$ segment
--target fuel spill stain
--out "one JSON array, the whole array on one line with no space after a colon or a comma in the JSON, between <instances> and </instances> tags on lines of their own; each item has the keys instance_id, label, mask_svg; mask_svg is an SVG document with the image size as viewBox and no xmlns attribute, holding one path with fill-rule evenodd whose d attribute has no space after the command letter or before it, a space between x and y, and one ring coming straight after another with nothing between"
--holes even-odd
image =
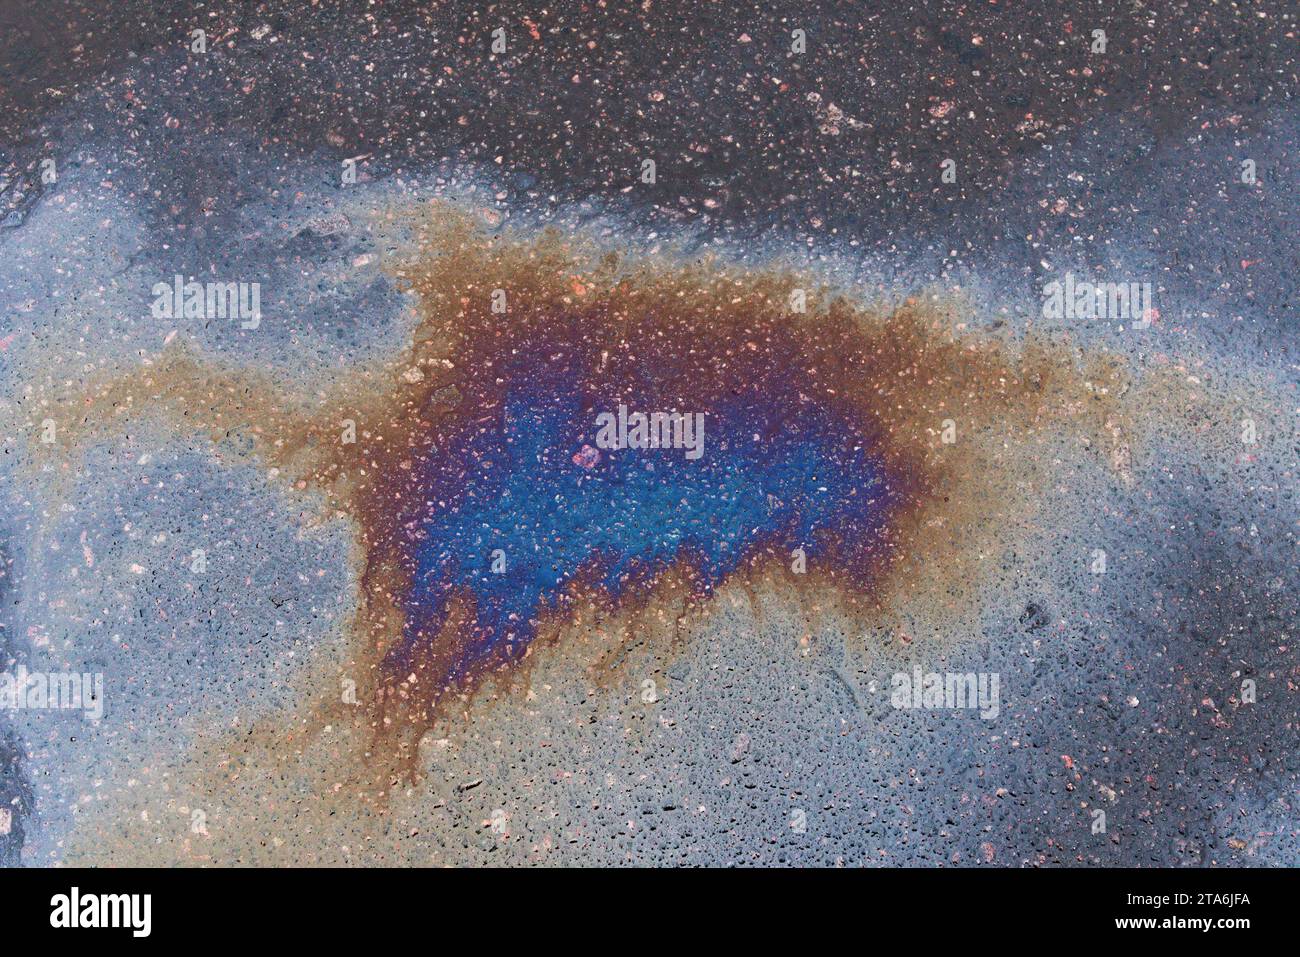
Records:
<instances>
[{"instance_id":1,"label":"fuel spill stain","mask_svg":"<svg viewBox=\"0 0 1300 957\"><path fill-rule=\"evenodd\" d=\"M952 307L916 299L893 311L874 311L780 269L755 270L714 261L628 256L552 231L489 234L458 208L439 204L417 214L409 253L390 265L394 279L415 296L420 318L409 349L392 362L354 372L315 399L278 389L262 372L224 368L174 345L149 366L52 402L73 438L154 414L185 433L206 433L222 447L244 439L258 460L302 491L323 492L329 514L352 521L358 546L357 695L374 736L365 759L412 772L420 740L442 717L566 630L613 618L630 630L670 632L672 641L721 585L777 583L814 602L832 601L877 620L905 599L934 620L967 611L985 547L1024 507L1045 458L1026 449L1072 436L1122 471L1134 430L1117 397L1128 387L1118 364L1101 355L1080 364L1066 346L959 335ZM600 448L598 417L628 410L701 416L699 448ZM325 692L313 725L357 720ZM802 289L807 312L791 310Z\"/></svg>"}]
</instances>

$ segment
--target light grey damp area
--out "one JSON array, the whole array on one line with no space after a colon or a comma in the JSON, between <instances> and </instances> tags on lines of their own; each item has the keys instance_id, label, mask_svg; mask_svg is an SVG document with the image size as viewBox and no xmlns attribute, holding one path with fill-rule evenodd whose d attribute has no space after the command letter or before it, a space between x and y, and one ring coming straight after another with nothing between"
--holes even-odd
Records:
<instances>
[{"instance_id":1,"label":"light grey damp area","mask_svg":"<svg viewBox=\"0 0 1300 957\"><path fill-rule=\"evenodd\" d=\"M27 785L40 827L25 843L33 863L57 864L64 835L101 802L129 799L131 791L166 778L168 765L185 755L197 733L255 723L267 714L306 708L301 681L317 658L337 651L352 602L347 557L351 545L343 528L322 519L319 506L268 481L264 472L242 463L239 448L196 448L146 432L90 449L58 493L54 517L24 523L30 536L21 583L6 602L5 633L24 636L5 670L94 677L100 700L77 707L12 711L12 739L27 759L49 769Z\"/></svg>"}]
</instances>

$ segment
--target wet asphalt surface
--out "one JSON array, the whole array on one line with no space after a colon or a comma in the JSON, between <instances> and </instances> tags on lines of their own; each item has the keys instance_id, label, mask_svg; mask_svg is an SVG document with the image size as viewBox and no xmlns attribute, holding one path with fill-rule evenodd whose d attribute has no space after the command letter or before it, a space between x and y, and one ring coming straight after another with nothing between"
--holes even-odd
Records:
<instances>
[{"instance_id":1,"label":"wet asphalt surface","mask_svg":"<svg viewBox=\"0 0 1300 957\"><path fill-rule=\"evenodd\" d=\"M1034 289L1045 262L1150 270L1160 281L1168 318L1208 353L1295 370L1300 339L1296 241L1300 206L1297 15L1292 4L1053 3L1049 4L669 3L429 4L27 3L0 0L0 238L19 233L54 192L40 181L40 160L53 155L72 170L105 145L118 164L94 172L115 182L150 230L132 258L170 251L207 260L236 256L225 233L244 223L241 212L301 187L336 189L339 163L355 156L365 181L400 180L474 168L505 205L527 212L573 209L708 241L773 241L886 263L907 259L897 277L994 275L993 282ZM1238 553L1204 533L1220 526L1214 482L1190 469L1171 481L1168 504L1147 514L1153 532L1174 525L1148 573L1173 600L1165 607L1117 604L1108 623L1128 635L1133 659L1172 648L1148 679L1155 690L1216 681L1263 642L1280 648L1272 667L1295 676L1295 596L1267 583L1295 575L1295 518L1275 516L1276 547L1263 556ZM1196 748L1205 729L1181 710L1136 719L1096 698L1091 677L1061 715L1090 711L1084 719L1033 717L1043 736L1086 747L1091 733L1122 739L1162 724L1130 771L1136 781L1157 764L1196 792L1233 793L1279 836L1263 860L1295 863L1297 760L1278 730L1295 729L1293 696L1269 719L1243 719L1224 742ZM1232 806L1189 799L1104 863L1201 863L1242 850L1211 836L1231 828ZM12 736L0 739L0 804L16 808L10 832L0 836L0 863L17 864L34 790ZM1059 827L1035 814L1032 797L1006 823L1024 848L1060 847ZM13 528L0 544L0 597L16 595L25 556ZM1061 787L1059 754L1019 756L1021 776L1049 792ZM1051 608L1008 613L1007 632L1027 640ZM1079 635L1052 668L1085 670L1093 636ZM311 259L340 253L330 238L303 236L291 254ZM937 767L968 761L960 746L934 746L917 754ZM1267 188L1242 194L1236 176L1249 157ZM658 182L631 190L645 157L656 159ZM189 53L190 30L201 25L209 37L206 56ZM12 623L0 635L12 660L23 644ZM491 53L492 30L505 28L506 53ZM944 160L956 161L957 183L940 182ZM794 29L806 31L806 52L790 51ZM1091 52L1095 29L1106 30L1106 52ZM1214 593L1224 579L1240 584L1229 597Z\"/></svg>"}]
</instances>

